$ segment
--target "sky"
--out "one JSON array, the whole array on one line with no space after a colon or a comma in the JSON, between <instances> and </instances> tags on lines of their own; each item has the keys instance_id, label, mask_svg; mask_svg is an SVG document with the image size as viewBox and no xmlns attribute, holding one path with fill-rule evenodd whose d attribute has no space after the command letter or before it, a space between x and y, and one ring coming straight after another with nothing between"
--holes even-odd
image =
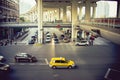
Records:
<instances>
[{"instance_id":1,"label":"sky","mask_svg":"<svg viewBox=\"0 0 120 80\"><path fill-rule=\"evenodd\" d=\"M35 0L19 0L20 2L20 14L22 14L28 11L36 4ZM113 12L116 12L117 3L114 1L110 2L112 1L108 2L110 1L107 1L110 6L109 7L110 11L109 9L109 16L113 17L116 16L116 13L113 14ZM101 8L103 8L102 5ZM99 10L101 10L100 8ZM102 1L101 0L101 2L102 2ZM103 0L103 2L104 2L104 1Z\"/></svg>"},{"instance_id":2,"label":"sky","mask_svg":"<svg viewBox=\"0 0 120 80\"><path fill-rule=\"evenodd\" d=\"M28 11L36 4L35 0L19 0L20 2L20 14L22 14Z\"/></svg>"},{"instance_id":3,"label":"sky","mask_svg":"<svg viewBox=\"0 0 120 80\"><path fill-rule=\"evenodd\" d=\"M102 17L100 16L106 15L106 17L116 17L117 9L117 2L115 1L98 1L97 4L97 13L96 11L97 17ZM108 8L107 9L107 7L108 7Z\"/></svg>"}]
</instances>

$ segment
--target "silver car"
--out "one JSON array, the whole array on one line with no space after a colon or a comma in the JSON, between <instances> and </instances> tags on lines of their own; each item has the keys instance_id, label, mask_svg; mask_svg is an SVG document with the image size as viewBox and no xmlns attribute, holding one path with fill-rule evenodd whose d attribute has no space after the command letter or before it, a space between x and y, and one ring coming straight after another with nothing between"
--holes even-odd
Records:
<instances>
[{"instance_id":1,"label":"silver car","mask_svg":"<svg viewBox=\"0 0 120 80\"><path fill-rule=\"evenodd\" d=\"M75 45L78 46L88 46L89 45L89 41L85 40L82 40L78 42L75 42Z\"/></svg>"},{"instance_id":2,"label":"silver car","mask_svg":"<svg viewBox=\"0 0 120 80\"><path fill-rule=\"evenodd\" d=\"M1 63L4 59L4 57L0 55L0 61Z\"/></svg>"}]
</instances>

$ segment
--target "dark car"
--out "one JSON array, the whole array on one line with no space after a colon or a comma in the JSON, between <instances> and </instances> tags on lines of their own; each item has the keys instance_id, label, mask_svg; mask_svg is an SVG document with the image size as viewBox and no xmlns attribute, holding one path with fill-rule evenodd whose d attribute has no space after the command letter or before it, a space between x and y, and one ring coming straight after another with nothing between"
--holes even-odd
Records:
<instances>
[{"instance_id":1,"label":"dark car","mask_svg":"<svg viewBox=\"0 0 120 80\"><path fill-rule=\"evenodd\" d=\"M54 38L54 43L59 43L59 42L58 38Z\"/></svg>"},{"instance_id":2,"label":"dark car","mask_svg":"<svg viewBox=\"0 0 120 80\"><path fill-rule=\"evenodd\" d=\"M10 70L10 65L4 63L0 63L0 72L9 72Z\"/></svg>"},{"instance_id":3,"label":"dark car","mask_svg":"<svg viewBox=\"0 0 120 80\"><path fill-rule=\"evenodd\" d=\"M33 40L29 40L28 44L34 44L36 42Z\"/></svg>"},{"instance_id":4,"label":"dark car","mask_svg":"<svg viewBox=\"0 0 120 80\"><path fill-rule=\"evenodd\" d=\"M62 34L60 37L61 40L63 40L65 36Z\"/></svg>"},{"instance_id":5,"label":"dark car","mask_svg":"<svg viewBox=\"0 0 120 80\"><path fill-rule=\"evenodd\" d=\"M29 54L25 53L19 53L15 55L15 61L18 62L37 62L37 61L36 57L33 56Z\"/></svg>"}]
</instances>

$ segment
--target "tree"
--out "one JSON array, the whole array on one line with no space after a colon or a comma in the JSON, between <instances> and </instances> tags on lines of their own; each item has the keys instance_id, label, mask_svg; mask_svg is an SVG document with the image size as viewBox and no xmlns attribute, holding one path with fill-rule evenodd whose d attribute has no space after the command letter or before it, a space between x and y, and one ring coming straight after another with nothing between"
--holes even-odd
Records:
<instances>
[{"instance_id":1,"label":"tree","mask_svg":"<svg viewBox=\"0 0 120 80\"><path fill-rule=\"evenodd\" d=\"M25 18L24 17L20 17L20 22L25 22Z\"/></svg>"}]
</instances>

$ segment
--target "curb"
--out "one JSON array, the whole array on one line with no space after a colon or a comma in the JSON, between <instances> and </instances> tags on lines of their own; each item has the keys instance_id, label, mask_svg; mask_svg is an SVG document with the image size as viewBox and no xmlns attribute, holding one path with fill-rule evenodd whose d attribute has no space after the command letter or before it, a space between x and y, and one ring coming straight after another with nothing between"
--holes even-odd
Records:
<instances>
[{"instance_id":1,"label":"curb","mask_svg":"<svg viewBox=\"0 0 120 80\"><path fill-rule=\"evenodd\" d=\"M35 43L34 46L41 46L43 44L39 43Z\"/></svg>"}]
</instances>

